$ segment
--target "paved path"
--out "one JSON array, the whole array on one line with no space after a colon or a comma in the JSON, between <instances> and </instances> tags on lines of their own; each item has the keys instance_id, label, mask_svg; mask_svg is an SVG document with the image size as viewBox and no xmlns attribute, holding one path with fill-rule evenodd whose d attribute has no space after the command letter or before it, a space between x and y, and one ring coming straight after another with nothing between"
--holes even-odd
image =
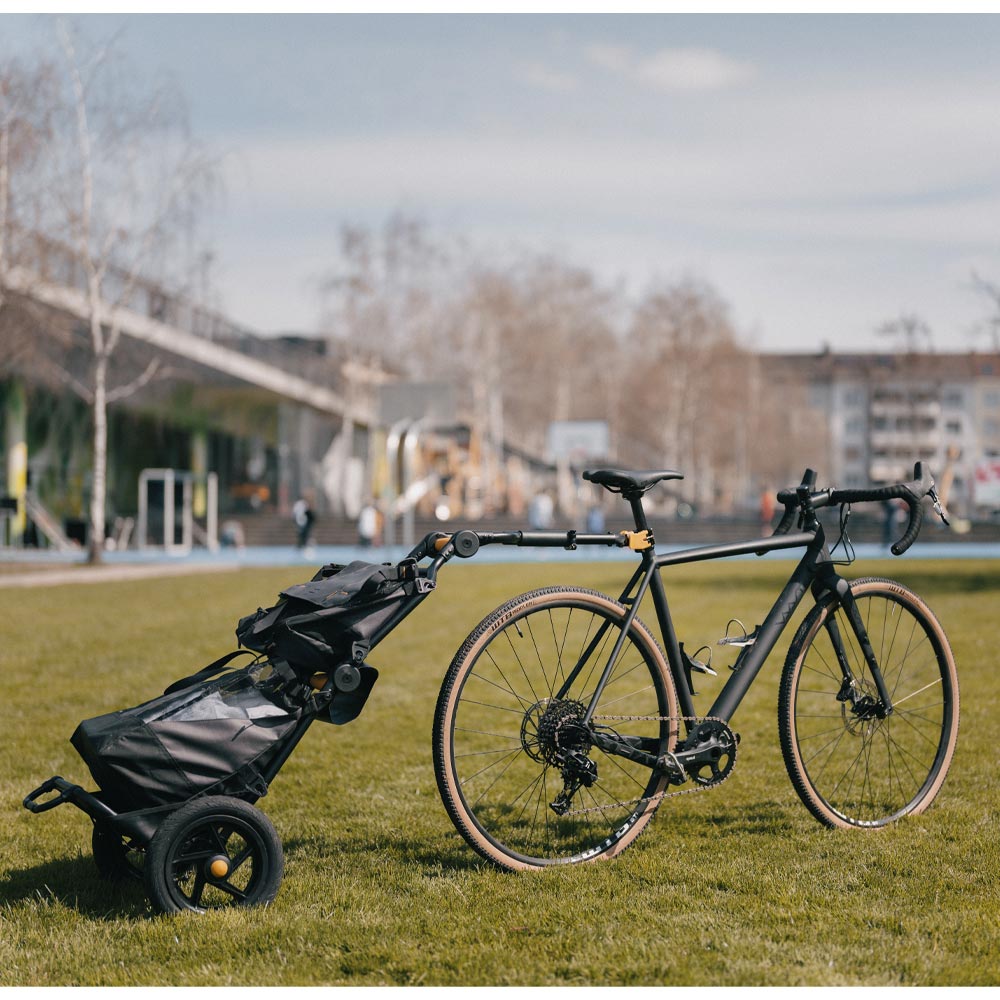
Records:
<instances>
[{"instance_id":1,"label":"paved path","mask_svg":"<svg viewBox=\"0 0 1000 1000\"><path fill-rule=\"evenodd\" d=\"M166 564L160 562L136 565L77 566L66 568L0 573L0 588L43 587L70 584L128 580L183 575L198 573L236 571L240 565L228 563Z\"/></svg>"}]
</instances>

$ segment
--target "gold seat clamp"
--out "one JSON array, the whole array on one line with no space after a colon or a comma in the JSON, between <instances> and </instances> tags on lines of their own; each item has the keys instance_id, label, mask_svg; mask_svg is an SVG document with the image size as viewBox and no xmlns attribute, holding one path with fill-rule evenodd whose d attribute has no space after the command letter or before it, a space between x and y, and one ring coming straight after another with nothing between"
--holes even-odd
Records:
<instances>
[{"instance_id":1,"label":"gold seat clamp","mask_svg":"<svg viewBox=\"0 0 1000 1000\"><path fill-rule=\"evenodd\" d=\"M641 551L650 548L654 542L648 528L638 532L624 530L619 533L626 536L628 547L634 551Z\"/></svg>"}]
</instances>

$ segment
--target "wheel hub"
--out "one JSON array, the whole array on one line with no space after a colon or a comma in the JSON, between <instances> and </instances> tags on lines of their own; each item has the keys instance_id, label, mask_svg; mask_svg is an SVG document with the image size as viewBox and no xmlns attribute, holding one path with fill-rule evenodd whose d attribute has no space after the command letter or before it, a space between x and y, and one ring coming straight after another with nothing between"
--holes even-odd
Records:
<instances>
[{"instance_id":1,"label":"wheel hub","mask_svg":"<svg viewBox=\"0 0 1000 1000\"><path fill-rule=\"evenodd\" d=\"M841 703L841 712L844 726L852 736L869 737L876 729L880 721L887 716L880 700L865 681L855 680L851 682L846 682L838 699Z\"/></svg>"},{"instance_id":2,"label":"wheel hub","mask_svg":"<svg viewBox=\"0 0 1000 1000\"><path fill-rule=\"evenodd\" d=\"M211 877L217 879L224 879L229 875L231 868L231 861L226 855L218 854L207 860L206 865L207 874Z\"/></svg>"},{"instance_id":3,"label":"wheel hub","mask_svg":"<svg viewBox=\"0 0 1000 1000\"><path fill-rule=\"evenodd\" d=\"M521 727L521 746L529 756L538 761L556 767L564 767L569 760L587 755L593 744L589 727L585 721L586 707L581 702L570 699L544 699L532 705L526 712Z\"/></svg>"}]
</instances>

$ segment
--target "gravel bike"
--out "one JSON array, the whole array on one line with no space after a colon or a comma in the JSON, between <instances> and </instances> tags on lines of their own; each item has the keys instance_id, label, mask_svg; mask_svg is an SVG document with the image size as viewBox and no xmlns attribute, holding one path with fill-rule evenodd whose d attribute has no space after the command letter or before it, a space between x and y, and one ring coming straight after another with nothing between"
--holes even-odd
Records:
<instances>
[{"instance_id":1,"label":"gravel bike","mask_svg":"<svg viewBox=\"0 0 1000 1000\"><path fill-rule=\"evenodd\" d=\"M927 809L942 786L955 750L959 718L959 690L954 658L942 627L922 599L900 583L876 577L848 581L839 575L817 511L840 505L843 540L851 504L902 500L910 512L906 531L890 550L900 556L918 538L926 496L947 524L931 474L918 462L912 482L862 489L815 489L815 473L808 469L800 485L777 494L785 512L771 537L657 554L642 499L658 483L683 478L675 471L594 470L582 476L630 503L635 529L616 535L553 531L486 533L468 531L424 540L424 554L438 553L430 573L452 556L471 557L485 544L568 547L612 545L636 551L641 561L617 599L579 587L548 587L515 597L488 615L462 644L449 667L437 703L433 732L434 771L444 804L458 831L478 854L505 869L522 870L615 857L637 840L667 795L713 788L727 779L736 761L740 737L731 728L732 717L808 591L815 600L792 639L781 676L778 717L782 755L793 786L812 816L830 827L873 829ZM762 624L748 631L733 619L720 643L738 652L730 676L704 716L694 709L692 675L716 671L686 651L673 626L662 572L688 563L799 548L805 550ZM637 616L640 601L650 593L662 644Z\"/></svg>"}]
</instances>

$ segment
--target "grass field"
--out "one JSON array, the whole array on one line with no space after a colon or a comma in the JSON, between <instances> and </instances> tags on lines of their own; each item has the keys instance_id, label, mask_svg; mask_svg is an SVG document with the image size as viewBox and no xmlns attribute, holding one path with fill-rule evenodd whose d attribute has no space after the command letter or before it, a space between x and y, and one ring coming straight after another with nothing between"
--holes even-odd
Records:
<instances>
[{"instance_id":1,"label":"grass field","mask_svg":"<svg viewBox=\"0 0 1000 1000\"><path fill-rule=\"evenodd\" d=\"M958 749L942 794L926 814L876 834L825 830L804 810L786 777L777 738L776 699L785 646L777 650L732 722L742 736L738 766L721 789L665 801L649 831L617 861L522 876L485 867L454 830L437 795L431 760L431 726L437 689L453 653L471 627L506 596L562 581L616 591L625 571L621 564L448 566L433 596L369 657L382 674L362 717L345 727L314 725L261 804L284 839L287 873L276 902L267 909L170 918L150 914L141 890L99 882L90 855L90 820L69 805L36 818L20 807L22 796L53 773L89 785L89 775L67 740L80 719L141 702L234 646L235 621L307 575L299 568L143 581L0 591L0 792L0 986L123 985L994 985L1000 982L1000 837L995 708L1000 704L1000 564L926 561L908 558L861 566L862 573L894 576L926 597L950 636L961 679L962 717ZM720 637L730 617L759 622L791 563L754 561L687 569L672 595L677 631L691 650ZM699 707L707 708L728 670L700 685Z\"/></svg>"}]
</instances>

